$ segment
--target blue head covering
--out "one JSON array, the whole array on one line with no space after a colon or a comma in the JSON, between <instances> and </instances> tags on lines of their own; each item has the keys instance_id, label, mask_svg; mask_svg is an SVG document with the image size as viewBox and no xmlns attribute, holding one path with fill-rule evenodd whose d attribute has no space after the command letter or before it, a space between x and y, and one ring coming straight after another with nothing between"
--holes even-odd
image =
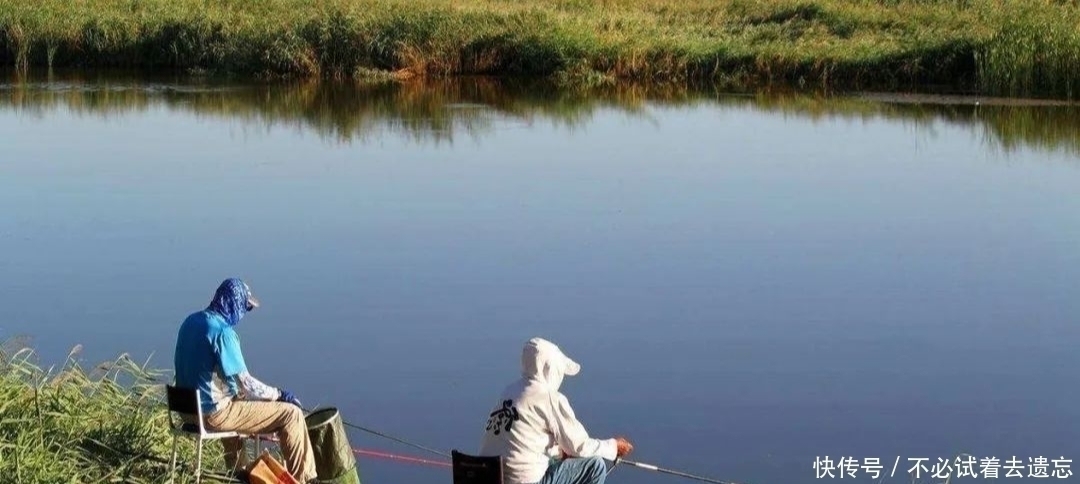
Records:
<instances>
[{"instance_id":1,"label":"blue head covering","mask_svg":"<svg viewBox=\"0 0 1080 484\"><path fill-rule=\"evenodd\" d=\"M259 306L258 300L254 297L246 283L237 278L229 278L222 282L218 288L211 303L207 309L220 315L232 326L236 325L246 313Z\"/></svg>"}]
</instances>

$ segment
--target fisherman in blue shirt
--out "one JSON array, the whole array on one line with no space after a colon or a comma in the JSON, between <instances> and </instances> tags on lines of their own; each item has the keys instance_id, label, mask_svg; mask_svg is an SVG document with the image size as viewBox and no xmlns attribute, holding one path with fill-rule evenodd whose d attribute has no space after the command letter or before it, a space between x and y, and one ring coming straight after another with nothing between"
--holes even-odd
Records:
<instances>
[{"instance_id":1,"label":"fisherman in blue shirt","mask_svg":"<svg viewBox=\"0 0 1080 484\"><path fill-rule=\"evenodd\" d=\"M175 352L175 384L180 387L198 389L206 428L215 431L233 431L246 434L276 433L289 472L302 484L316 479L315 462L301 404L291 392L264 384L249 373L241 351L239 338L234 328L245 315L260 305L245 282L235 277L222 282L208 307L187 317L179 329ZM242 444L238 438L223 439L226 464L235 471Z\"/></svg>"}]
</instances>

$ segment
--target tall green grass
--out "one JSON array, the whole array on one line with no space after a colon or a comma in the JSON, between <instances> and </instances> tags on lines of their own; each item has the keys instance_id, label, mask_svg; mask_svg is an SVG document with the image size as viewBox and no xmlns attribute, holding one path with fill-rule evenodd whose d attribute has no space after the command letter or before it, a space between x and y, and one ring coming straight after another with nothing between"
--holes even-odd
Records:
<instances>
[{"instance_id":1,"label":"tall green grass","mask_svg":"<svg viewBox=\"0 0 1080 484\"><path fill-rule=\"evenodd\" d=\"M987 90L1008 95L1022 95L1030 93L1044 93L1075 99L1080 93L1080 19L1077 15L1080 2L1068 2L1061 0L1032 0L1015 4L1010 3L1011 11L1000 13L1000 26L985 45L978 52L979 79Z\"/></svg>"},{"instance_id":2,"label":"tall green grass","mask_svg":"<svg viewBox=\"0 0 1080 484\"><path fill-rule=\"evenodd\" d=\"M701 81L741 86L780 83L806 87L917 89L937 85L1015 95L1073 96L1080 71L1080 6L1075 2L1058 0L567 0L39 0L34 2L0 1L0 62L13 66L135 67L159 71L165 69L270 77L344 77L482 74L542 76L580 85L620 80L679 82Z\"/></svg>"},{"instance_id":3,"label":"tall green grass","mask_svg":"<svg viewBox=\"0 0 1080 484\"><path fill-rule=\"evenodd\" d=\"M13 484L104 483L164 483L169 477L167 460L170 456L172 440L168 430L166 408L163 402L163 387L155 382L159 375L125 356L88 370L77 364L74 350L65 365L59 368L42 368L35 364L33 351L8 342L0 351L0 481ZM222 469L221 451L212 445L205 453L205 464L214 469ZM193 447L188 439L181 439L181 462L193 462ZM177 473L177 483L192 482L190 469L180 468Z\"/></svg>"}]
</instances>

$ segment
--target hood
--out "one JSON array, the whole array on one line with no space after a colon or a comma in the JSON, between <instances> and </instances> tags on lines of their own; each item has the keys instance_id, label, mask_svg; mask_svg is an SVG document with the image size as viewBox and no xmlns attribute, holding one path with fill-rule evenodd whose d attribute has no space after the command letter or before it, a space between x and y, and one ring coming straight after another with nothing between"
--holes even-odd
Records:
<instances>
[{"instance_id":1,"label":"hood","mask_svg":"<svg viewBox=\"0 0 1080 484\"><path fill-rule=\"evenodd\" d=\"M245 314L259 306L258 300L254 297L246 283L236 277L224 280L217 289L212 301L207 309L217 313L223 317L231 327L238 324Z\"/></svg>"},{"instance_id":2,"label":"hood","mask_svg":"<svg viewBox=\"0 0 1080 484\"><path fill-rule=\"evenodd\" d=\"M522 374L525 379L537 381L545 385L553 391L558 391L565 376L573 376L579 373L580 365L565 355L558 346L541 338L532 338L525 344L522 355Z\"/></svg>"}]
</instances>

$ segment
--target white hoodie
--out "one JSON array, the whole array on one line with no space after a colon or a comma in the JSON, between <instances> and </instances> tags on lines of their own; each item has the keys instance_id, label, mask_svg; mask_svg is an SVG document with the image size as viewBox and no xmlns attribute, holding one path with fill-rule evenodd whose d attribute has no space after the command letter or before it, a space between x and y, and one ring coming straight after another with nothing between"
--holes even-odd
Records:
<instances>
[{"instance_id":1,"label":"white hoodie","mask_svg":"<svg viewBox=\"0 0 1080 484\"><path fill-rule=\"evenodd\" d=\"M576 417L566 397L558 391L564 377L576 375L580 370L580 365L569 358L554 344L541 338L533 338L526 343L522 356L522 379L508 386L489 415L479 454L485 456L503 456L505 484L529 484L539 482L545 474L551 459L559 457L562 451L572 457L586 457L599 456L612 461L617 457L616 439L599 440L591 438Z\"/></svg>"}]
</instances>

